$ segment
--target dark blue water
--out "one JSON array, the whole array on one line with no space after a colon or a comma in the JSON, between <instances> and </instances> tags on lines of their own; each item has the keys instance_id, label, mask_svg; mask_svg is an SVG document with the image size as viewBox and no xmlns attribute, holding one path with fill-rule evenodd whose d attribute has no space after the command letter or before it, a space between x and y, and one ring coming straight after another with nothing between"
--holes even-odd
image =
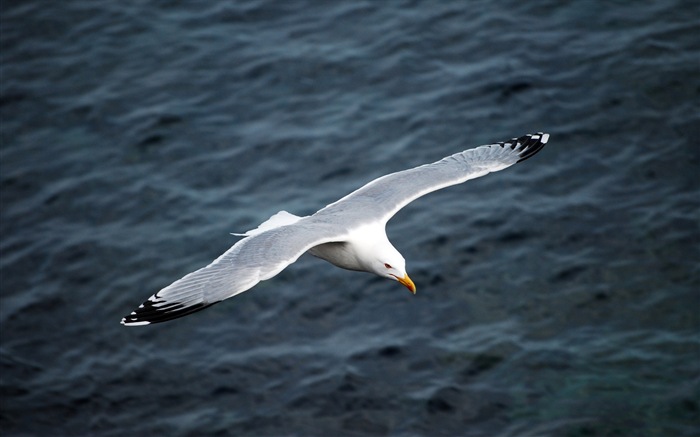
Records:
<instances>
[{"instance_id":1,"label":"dark blue water","mask_svg":"<svg viewBox=\"0 0 700 437\"><path fill-rule=\"evenodd\" d=\"M699 3L691 1L594 2L277 2L266 0L229 3L38 1L3 1L0 31L1 196L0 427L2 436L210 436L367 436L691 436L700 434L700 60ZM276 277L233 299L177 321L143 328L123 328L118 320L155 291L217 257L237 240L228 233L249 230L281 209L306 215L380 175L433 161L463 149L536 131L551 132L550 144L534 158L513 168L422 198L398 213L387 229L419 289L416 297L394 282L335 268L308 255Z\"/></svg>"}]
</instances>

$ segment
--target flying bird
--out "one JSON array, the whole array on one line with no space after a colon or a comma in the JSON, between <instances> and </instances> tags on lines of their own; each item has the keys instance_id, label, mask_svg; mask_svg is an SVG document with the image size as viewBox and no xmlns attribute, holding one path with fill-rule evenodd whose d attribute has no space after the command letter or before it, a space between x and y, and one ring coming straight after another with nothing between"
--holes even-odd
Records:
<instances>
[{"instance_id":1,"label":"flying bird","mask_svg":"<svg viewBox=\"0 0 700 437\"><path fill-rule=\"evenodd\" d=\"M504 169L531 157L542 149L549 139L549 134L537 133L471 149L446 157L436 162L379 177L353 192L309 216L300 217L281 210L255 229L237 235L244 237L210 264L185 276L154 294L120 322L127 326L138 326L167 321L193 313L250 289L259 282L272 278L307 252L344 269L368 272L399 282L415 294L416 287L406 272L405 260L388 239L385 230L387 222L404 206L425 194L497 171Z\"/></svg>"}]
</instances>

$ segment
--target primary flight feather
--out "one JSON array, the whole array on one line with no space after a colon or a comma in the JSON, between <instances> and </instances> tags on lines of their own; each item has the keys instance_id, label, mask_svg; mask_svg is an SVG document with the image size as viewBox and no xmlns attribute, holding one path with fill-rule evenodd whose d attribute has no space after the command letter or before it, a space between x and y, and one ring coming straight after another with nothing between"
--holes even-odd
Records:
<instances>
[{"instance_id":1,"label":"primary flight feather","mask_svg":"<svg viewBox=\"0 0 700 437\"><path fill-rule=\"evenodd\" d=\"M239 235L244 237L209 265L187 275L157 292L120 321L127 326L137 326L166 321L190 314L250 289L261 281L272 278L307 251L341 268L369 272L398 281L415 294L416 287L405 271L405 260L389 241L385 231L386 223L396 212L415 199L433 191L504 169L537 153L548 142L549 134L537 133L506 141L474 148L446 157L439 161L380 177L310 216L300 217L281 211L255 229Z\"/></svg>"}]
</instances>

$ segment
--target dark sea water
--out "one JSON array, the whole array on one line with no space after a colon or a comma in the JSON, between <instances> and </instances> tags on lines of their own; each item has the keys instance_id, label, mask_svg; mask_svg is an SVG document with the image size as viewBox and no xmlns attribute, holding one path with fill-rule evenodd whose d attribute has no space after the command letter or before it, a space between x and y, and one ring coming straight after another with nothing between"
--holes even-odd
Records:
<instances>
[{"instance_id":1,"label":"dark sea water","mask_svg":"<svg viewBox=\"0 0 700 437\"><path fill-rule=\"evenodd\" d=\"M695 1L303 2L46 1L2 1L0 36L1 191L0 436L700 436L700 3ZM250 291L184 319L142 328L123 328L119 319L157 290L216 258L237 240L229 234L253 228L280 209L307 215L380 175L430 162L457 151L537 131L552 133L547 148L523 164L419 199L398 213L387 229L419 290L414 297L398 284L367 274L344 271L309 256Z\"/></svg>"}]
</instances>

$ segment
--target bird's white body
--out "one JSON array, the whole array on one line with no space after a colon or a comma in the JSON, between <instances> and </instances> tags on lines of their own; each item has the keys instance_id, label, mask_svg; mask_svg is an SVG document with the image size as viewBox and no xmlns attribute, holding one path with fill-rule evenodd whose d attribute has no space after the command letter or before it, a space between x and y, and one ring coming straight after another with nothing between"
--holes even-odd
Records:
<instances>
[{"instance_id":1,"label":"bird's white body","mask_svg":"<svg viewBox=\"0 0 700 437\"><path fill-rule=\"evenodd\" d=\"M338 267L349 270L378 273L387 270L384 264L389 264L405 276L404 268L405 262L401 255L388 240L384 227L377 224L372 224L359 227L351 232L345 241L321 244L310 249L308 253L325 260Z\"/></svg>"},{"instance_id":2,"label":"bird's white body","mask_svg":"<svg viewBox=\"0 0 700 437\"><path fill-rule=\"evenodd\" d=\"M547 143L549 135L541 133L462 151L433 163L380 177L310 216L299 217L284 211L275 214L255 229L237 235L245 237L207 266L187 275L156 293L129 315L122 319L122 324L136 326L165 321L189 314L248 290L261 281L272 278L307 251L313 255L344 269L370 272L386 278L397 280L415 293L415 286L405 271L405 260L389 241L385 231L386 223L402 207L419 197L436 190L506 168L535 154Z\"/></svg>"}]
</instances>

